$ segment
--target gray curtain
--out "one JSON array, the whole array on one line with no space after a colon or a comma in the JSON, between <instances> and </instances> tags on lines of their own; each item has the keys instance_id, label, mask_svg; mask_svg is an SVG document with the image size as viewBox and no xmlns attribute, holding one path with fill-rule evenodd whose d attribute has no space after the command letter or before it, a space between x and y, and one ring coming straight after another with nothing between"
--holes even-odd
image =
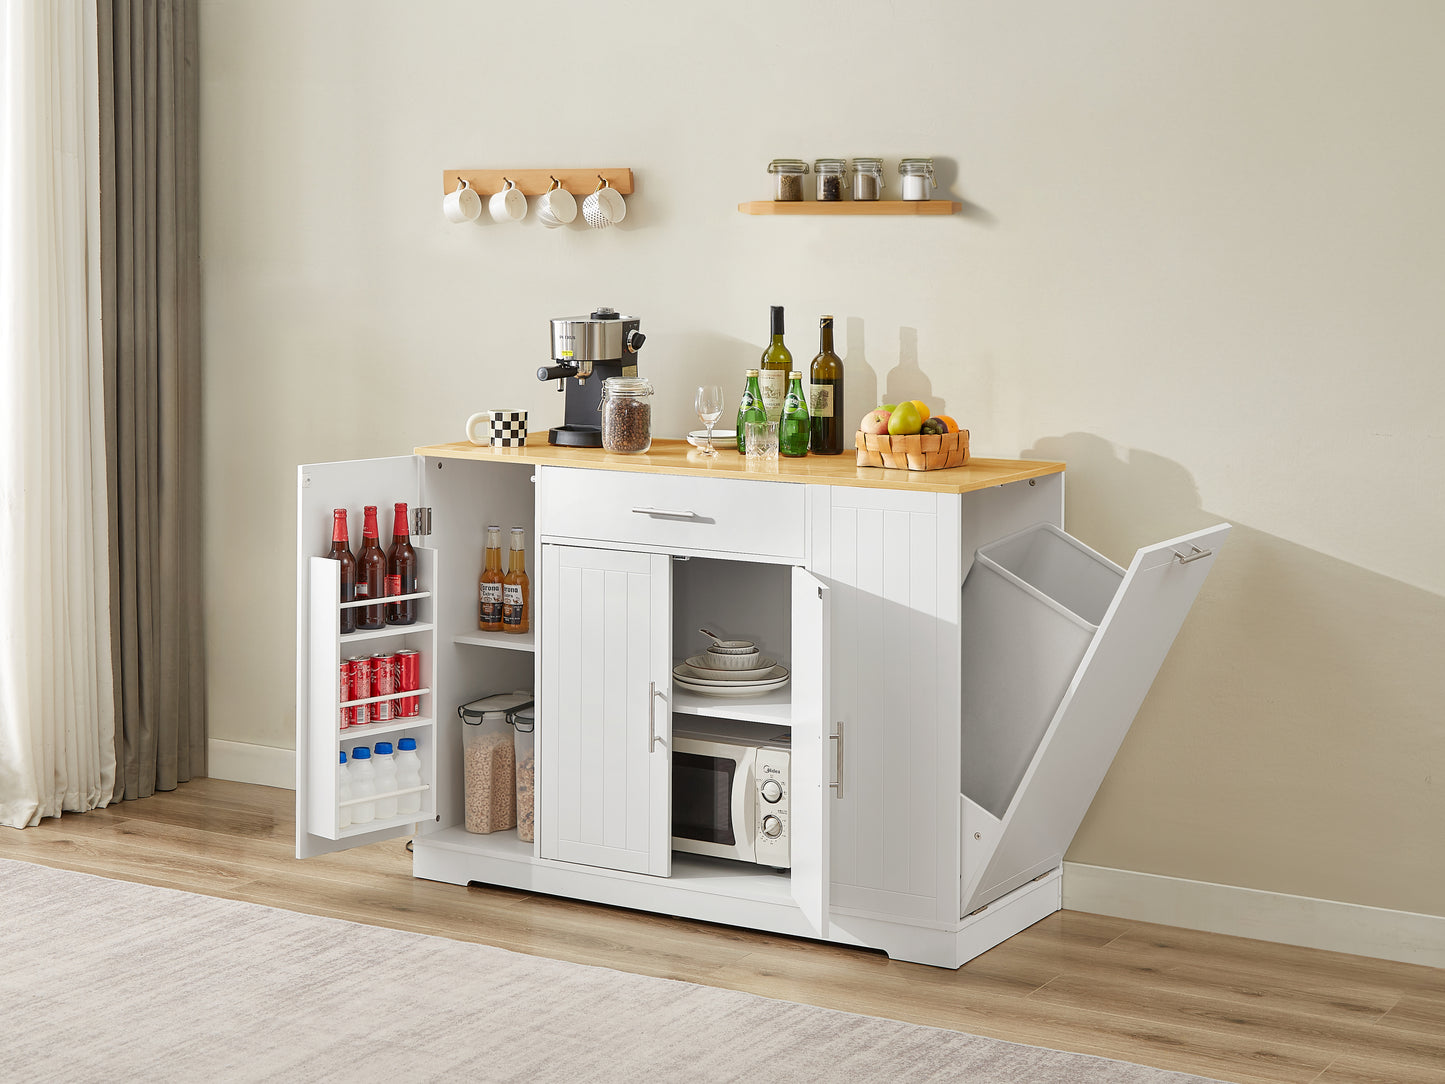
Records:
<instances>
[{"instance_id":1,"label":"gray curtain","mask_svg":"<svg viewBox=\"0 0 1445 1084\"><path fill-rule=\"evenodd\" d=\"M197 7L195 0L97 0L99 33L102 323L107 408L107 481L110 499L112 649L116 696L117 798L136 799L205 773L206 744L202 591L201 504Z\"/></svg>"}]
</instances>

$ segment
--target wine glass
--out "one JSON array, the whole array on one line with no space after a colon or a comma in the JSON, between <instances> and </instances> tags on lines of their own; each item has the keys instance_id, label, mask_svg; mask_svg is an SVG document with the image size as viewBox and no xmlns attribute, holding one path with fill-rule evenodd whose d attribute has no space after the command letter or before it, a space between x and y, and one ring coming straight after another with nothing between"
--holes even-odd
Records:
<instances>
[{"instance_id":1,"label":"wine glass","mask_svg":"<svg viewBox=\"0 0 1445 1084\"><path fill-rule=\"evenodd\" d=\"M710 458L718 454L712 443L712 430L723 412L723 399L721 387L716 385L704 385L697 388L695 398L695 410L700 420L707 429L706 448L700 449L702 456Z\"/></svg>"}]
</instances>

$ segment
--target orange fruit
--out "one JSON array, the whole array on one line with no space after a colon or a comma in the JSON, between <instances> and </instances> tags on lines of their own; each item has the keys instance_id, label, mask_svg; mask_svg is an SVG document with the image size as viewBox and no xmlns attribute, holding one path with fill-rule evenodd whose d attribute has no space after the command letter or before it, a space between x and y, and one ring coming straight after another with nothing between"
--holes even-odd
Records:
<instances>
[{"instance_id":1,"label":"orange fruit","mask_svg":"<svg viewBox=\"0 0 1445 1084\"><path fill-rule=\"evenodd\" d=\"M947 426L948 432L953 433L960 431L960 427L956 421L951 417L946 415L939 415L935 417Z\"/></svg>"}]
</instances>

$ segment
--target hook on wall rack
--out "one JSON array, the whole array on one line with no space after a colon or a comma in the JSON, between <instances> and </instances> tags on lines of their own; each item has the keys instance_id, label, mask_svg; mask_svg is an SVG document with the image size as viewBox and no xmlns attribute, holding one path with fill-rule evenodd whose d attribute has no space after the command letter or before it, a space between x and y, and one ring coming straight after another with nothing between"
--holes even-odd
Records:
<instances>
[{"instance_id":1,"label":"hook on wall rack","mask_svg":"<svg viewBox=\"0 0 1445 1084\"><path fill-rule=\"evenodd\" d=\"M524 196L543 195L556 182L571 194L581 197L592 193L598 186L599 179L605 180L609 186L625 196L634 192L632 170L628 168L588 168L552 169L474 169L444 170L443 175L444 194L454 191L460 181L465 180L471 188L484 197L502 190L505 178L510 180Z\"/></svg>"}]
</instances>

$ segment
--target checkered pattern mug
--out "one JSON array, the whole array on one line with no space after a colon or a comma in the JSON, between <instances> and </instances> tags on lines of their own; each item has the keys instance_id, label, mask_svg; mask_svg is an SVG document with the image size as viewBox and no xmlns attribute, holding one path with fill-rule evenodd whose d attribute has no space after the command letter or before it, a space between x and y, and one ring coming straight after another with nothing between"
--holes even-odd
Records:
<instances>
[{"instance_id":1,"label":"checkered pattern mug","mask_svg":"<svg viewBox=\"0 0 1445 1084\"><path fill-rule=\"evenodd\" d=\"M525 444L527 433L527 412L512 410L487 410L473 414L466 423L466 434L469 442L480 445L489 444L494 447L519 447Z\"/></svg>"}]
</instances>

